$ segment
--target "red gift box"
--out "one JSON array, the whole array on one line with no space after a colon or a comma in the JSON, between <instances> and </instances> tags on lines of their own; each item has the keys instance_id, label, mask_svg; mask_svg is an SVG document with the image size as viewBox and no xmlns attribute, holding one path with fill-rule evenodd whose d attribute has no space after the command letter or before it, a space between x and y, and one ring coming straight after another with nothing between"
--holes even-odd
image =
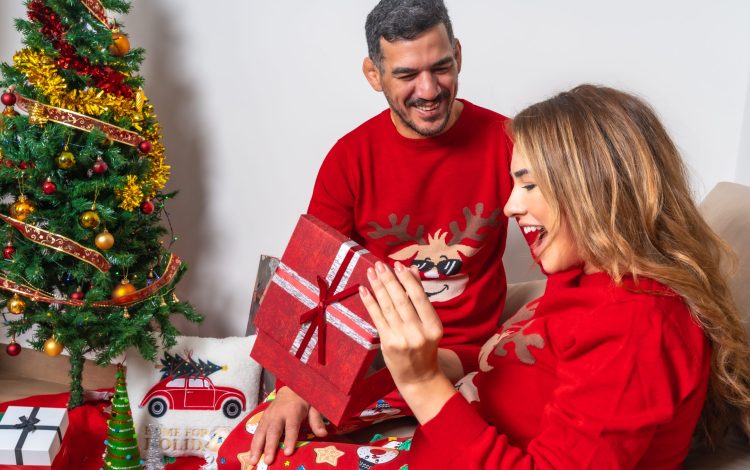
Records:
<instances>
[{"instance_id":1,"label":"red gift box","mask_svg":"<svg viewBox=\"0 0 750 470\"><path fill-rule=\"evenodd\" d=\"M368 286L366 272L377 260L376 256L311 215L302 215L265 293L256 316L257 338L250 355L334 423L338 425L345 419L356 414L395 388L391 377L383 362L377 332L358 294L358 285Z\"/></svg>"}]
</instances>

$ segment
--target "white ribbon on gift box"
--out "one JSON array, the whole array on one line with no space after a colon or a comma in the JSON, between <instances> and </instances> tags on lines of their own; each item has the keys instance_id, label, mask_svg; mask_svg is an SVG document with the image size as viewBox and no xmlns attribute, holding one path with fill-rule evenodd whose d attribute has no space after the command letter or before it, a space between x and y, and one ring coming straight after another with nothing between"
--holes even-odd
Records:
<instances>
[{"instance_id":1,"label":"white ribbon on gift box","mask_svg":"<svg viewBox=\"0 0 750 470\"><path fill-rule=\"evenodd\" d=\"M358 344L369 350L379 349L377 329L337 301L328 306L325 317L327 323L337 328ZM270 280L304 305L311 309L317 306L320 293L319 288L282 262ZM347 241L340 246L325 279L329 285L341 268L346 269L335 289L334 294L344 290L362 254L369 252L352 241ZM307 332L311 325L311 321L302 324L289 352L296 355ZM300 358L301 363L307 363L317 343L319 333L315 331ZM347 266L342 266L347 254L350 250L355 250ZM346 323L352 323L362 330L364 334L359 333ZM299 289L293 282L304 287L306 293Z\"/></svg>"}]
</instances>

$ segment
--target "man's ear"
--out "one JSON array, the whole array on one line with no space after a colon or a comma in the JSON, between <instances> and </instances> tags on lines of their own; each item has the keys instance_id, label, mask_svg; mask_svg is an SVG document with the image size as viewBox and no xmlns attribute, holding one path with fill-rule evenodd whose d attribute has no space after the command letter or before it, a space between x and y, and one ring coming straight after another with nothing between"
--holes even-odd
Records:
<instances>
[{"instance_id":1,"label":"man's ear","mask_svg":"<svg viewBox=\"0 0 750 470\"><path fill-rule=\"evenodd\" d=\"M364 75L367 80L373 89L378 92L382 92L383 90L381 79L380 71L377 66L370 57L366 57L363 62L362 69Z\"/></svg>"},{"instance_id":2,"label":"man's ear","mask_svg":"<svg viewBox=\"0 0 750 470\"><path fill-rule=\"evenodd\" d=\"M460 42L456 37L454 47L454 55L457 65L457 70L460 74L461 68L462 59L461 50L461 46Z\"/></svg>"}]
</instances>

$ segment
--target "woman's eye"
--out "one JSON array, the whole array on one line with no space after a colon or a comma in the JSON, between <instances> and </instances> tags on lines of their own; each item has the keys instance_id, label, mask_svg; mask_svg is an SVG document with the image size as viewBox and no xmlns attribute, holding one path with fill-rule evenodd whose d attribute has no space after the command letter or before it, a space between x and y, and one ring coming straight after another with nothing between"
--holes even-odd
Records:
<instances>
[{"instance_id":1,"label":"woman's eye","mask_svg":"<svg viewBox=\"0 0 750 470\"><path fill-rule=\"evenodd\" d=\"M528 184L524 185L523 184L522 188L528 191L530 191L534 189L537 185L533 183Z\"/></svg>"}]
</instances>

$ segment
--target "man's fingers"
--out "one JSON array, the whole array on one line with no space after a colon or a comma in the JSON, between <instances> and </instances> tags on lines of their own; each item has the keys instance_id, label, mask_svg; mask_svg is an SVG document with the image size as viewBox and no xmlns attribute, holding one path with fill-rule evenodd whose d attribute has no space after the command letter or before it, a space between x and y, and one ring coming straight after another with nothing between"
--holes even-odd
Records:
<instances>
[{"instance_id":1,"label":"man's fingers","mask_svg":"<svg viewBox=\"0 0 750 470\"><path fill-rule=\"evenodd\" d=\"M270 424L265 434L265 441L263 453L265 456L265 463L270 465L275 458L276 450L282 434L282 422L275 422Z\"/></svg>"},{"instance_id":2,"label":"man's fingers","mask_svg":"<svg viewBox=\"0 0 750 470\"><path fill-rule=\"evenodd\" d=\"M253 466L257 464L263 452L264 444L265 446L266 431L268 427L267 421L266 421L261 418L260 422L253 437L251 444L251 453L250 462Z\"/></svg>"},{"instance_id":3,"label":"man's fingers","mask_svg":"<svg viewBox=\"0 0 750 470\"><path fill-rule=\"evenodd\" d=\"M314 434L318 437L325 437L328 433L322 416L320 412L315 408L311 407L308 414L308 420L311 428Z\"/></svg>"},{"instance_id":4,"label":"man's fingers","mask_svg":"<svg viewBox=\"0 0 750 470\"><path fill-rule=\"evenodd\" d=\"M287 456L292 455L295 449L295 444L296 444L300 427L300 422L292 420L287 420L285 428L284 445L284 454ZM273 460L269 461L268 454L267 452L266 457L266 463L270 464ZM265 448L268 449L268 443ZM275 453L275 448L273 452Z\"/></svg>"}]
</instances>

